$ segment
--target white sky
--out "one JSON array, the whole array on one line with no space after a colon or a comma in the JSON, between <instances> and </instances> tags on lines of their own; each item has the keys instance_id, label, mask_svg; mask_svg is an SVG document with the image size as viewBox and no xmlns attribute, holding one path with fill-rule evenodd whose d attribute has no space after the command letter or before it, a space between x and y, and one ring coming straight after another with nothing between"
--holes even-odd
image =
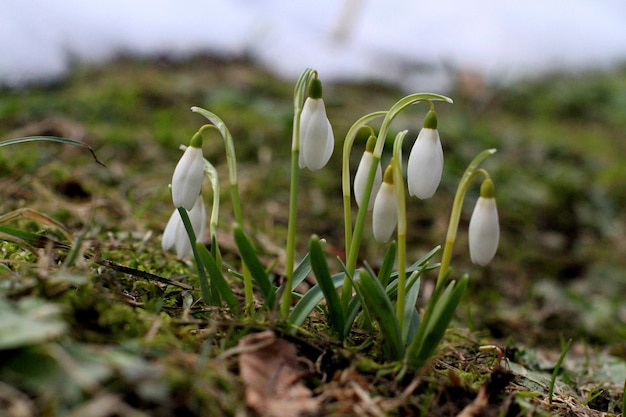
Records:
<instances>
[{"instance_id":1,"label":"white sky","mask_svg":"<svg viewBox=\"0 0 626 417\"><path fill-rule=\"evenodd\" d=\"M378 78L397 83L410 83L416 65L429 65L434 74L445 74L444 68L472 70L491 78L503 79L561 68L572 70L602 68L626 61L626 0L325 0L307 1L267 0L0 0L0 84L14 85L39 79L62 76L72 60L100 62L121 53L134 53L146 56L161 54L183 57L198 52L212 52L230 55L246 54L281 76L294 78L306 67L316 68L325 79Z\"/></svg>"}]
</instances>

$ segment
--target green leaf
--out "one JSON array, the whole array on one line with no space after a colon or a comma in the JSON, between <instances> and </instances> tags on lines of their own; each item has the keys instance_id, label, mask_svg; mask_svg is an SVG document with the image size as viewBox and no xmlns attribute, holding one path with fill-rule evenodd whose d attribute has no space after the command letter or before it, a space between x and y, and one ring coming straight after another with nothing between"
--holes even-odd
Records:
<instances>
[{"instance_id":1,"label":"green leaf","mask_svg":"<svg viewBox=\"0 0 626 417\"><path fill-rule=\"evenodd\" d=\"M414 271L409 277L405 297L405 302L403 314L404 319L403 322L402 336L405 346L411 340L413 335L417 329L416 326L420 321L420 317L416 307L417 299L419 295L420 285L421 281L419 277L421 275L421 271Z\"/></svg>"},{"instance_id":2,"label":"green leaf","mask_svg":"<svg viewBox=\"0 0 626 417\"><path fill-rule=\"evenodd\" d=\"M386 253L382 263L379 271L378 278L384 288L389 284L395 261L397 245L394 240L389 246Z\"/></svg>"},{"instance_id":3,"label":"green leaf","mask_svg":"<svg viewBox=\"0 0 626 417\"><path fill-rule=\"evenodd\" d=\"M234 237L241 256L243 260L250 272L253 280L260 290L265 302L265 307L270 311L274 309L276 298L276 289L270 280L267 272L259 259L252 243L239 224L235 224L234 229Z\"/></svg>"},{"instance_id":4,"label":"green leaf","mask_svg":"<svg viewBox=\"0 0 626 417\"><path fill-rule=\"evenodd\" d=\"M301 326L312 311L322 300L325 297L319 284L309 289L302 297L292 310L288 318L289 323L294 326ZM344 273L332 275L332 282L335 289L343 285Z\"/></svg>"},{"instance_id":5,"label":"green leaf","mask_svg":"<svg viewBox=\"0 0 626 417\"><path fill-rule=\"evenodd\" d=\"M203 266L206 270L214 290L213 292L219 295L219 298L224 300L230 309L235 313L239 311L239 305L238 301L219 267L215 258L202 242L197 242L196 246Z\"/></svg>"},{"instance_id":6,"label":"green leaf","mask_svg":"<svg viewBox=\"0 0 626 417\"><path fill-rule=\"evenodd\" d=\"M362 271L358 277L350 277L352 281L363 308L367 311L371 318L378 322L382 335L383 349L388 360L399 360L403 355L404 349L401 338L401 334L399 326L392 303L380 282L366 271Z\"/></svg>"},{"instance_id":7,"label":"green leaf","mask_svg":"<svg viewBox=\"0 0 626 417\"><path fill-rule=\"evenodd\" d=\"M335 330L341 340L345 337L344 331L345 323L345 318L338 294L329 271L327 263L321 242L317 236L313 236L310 240L309 246L309 250L312 268L318 283L325 297L328 315L331 325Z\"/></svg>"},{"instance_id":8,"label":"green leaf","mask_svg":"<svg viewBox=\"0 0 626 417\"><path fill-rule=\"evenodd\" d=\"M436 289L427 308L415 338L409 347L406 354L405 361L407 365L415 369L419 369L432 357L445 333L467 286L469 279L466 274L458 283L451 281L444 291L442 286L438 289Z\"/></svg>"},{"instance_id":9,"label":"green leaf","mask_svg":"<svg viewBox=\"0 0 626 417\"><path fill-rule=\"evenodd\" d=\"M292 292L305 280L308 275L312 270L311 266L309 253L308 252L301 261L294 271L293 275L293 279ZM280 288L277 288L277 292L280 291Z\"/></svg>"}]
</instances>

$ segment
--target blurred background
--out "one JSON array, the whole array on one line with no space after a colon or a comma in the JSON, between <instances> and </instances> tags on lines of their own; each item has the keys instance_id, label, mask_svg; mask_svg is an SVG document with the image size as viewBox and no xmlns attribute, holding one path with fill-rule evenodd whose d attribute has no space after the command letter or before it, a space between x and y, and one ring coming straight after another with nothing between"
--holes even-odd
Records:
<instances>
[{"instance_id":1,"label":"blurred background","mask_svg":"<svg viewBox=\"0 0 626 417\"><path fill-rule=\"evenodd\" d=\"M446 162L443 182L435 198L426 202L410 200L411 255L414 259L442 241L458 177L475 154L490 146L499 150L485 165L494 179L502 226L501 246L494 263L484 270L468 263L465 231L478 189L469 192L454 260L458 272L470 272L473 278L462 320L492 337L533 344L558 344L561 336L610 346L616 352L626 352L626 139L626 3L621 0L488 1L321 0L312 2L234 0L224 1L145 1L4 0L0 5L0 138L44 134L71 137L92 144L108 168L95 167L83 152L44 146L26 146L0 150L1 211L32 207L45 211L74 229L89 229L94 236L129 230L145 238L155 247L171 210L167 186L181 143L185 143L204 121L189 112L190 105L202 106L223 117L235 137L248 217L269 255L275 255L285 233L292 86L304 67L316 68L325 84L325 99L338 143L329 168L314 175L304 172L301 213L312 220L301 221L303 237L315 231L329 240L331 248L342 248L340 188L338 182L340 143L351 124L365 113L387 108L408 92L423 91L450 94L456 104L437 106ZM392 128L417 134L426 108L419 107L399 118ZM214 140L206 142L206 154L226 176L222 144ZM384 253L380 245L367 243L362 255L375 264ZM364 143L356 144L351 166L355 167ZM230 219L225 207L222 227L227 230ZM158 271L159 259L145 265Z\"/></svg>"},{"instance_id":2,"label":"blurred background","mask_svg":"<svg viewBox=\"0 0 626 417\"><path fill-rule=\"evenodd\" d=\"M424 76L430 82L449 83L447 70L452 69L476 72L493 80L510 80L523 75L536 75L552 69L577 70L608 68L623 61L626 54L626 5L621 0L557 0L548 2L533 0L521 2L486 0L407 1L403 0L322 0L305 5L296 2L239 0L188 0L182 3L173 0L121 1L36 0L28 3L17 0L5 0L0 7L0 81L9 85L61 77L73 62L103 62L121 54L137 56L163 56L183 58L199 53L208 53L229 57L246 56L280 76L294 79L306 66L314 66L330 80L348 80L377 79L414 88Z\"/></svg>"}]
</instances>

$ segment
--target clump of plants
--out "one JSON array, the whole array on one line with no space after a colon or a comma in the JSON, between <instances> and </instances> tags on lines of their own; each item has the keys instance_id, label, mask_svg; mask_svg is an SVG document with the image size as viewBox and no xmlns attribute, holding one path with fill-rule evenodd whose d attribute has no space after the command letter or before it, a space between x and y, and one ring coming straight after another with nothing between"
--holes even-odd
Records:
<instances>
[{"instance_id":1,"label":"clump of plants","mask_svg":"<svg viewBox=\"0 0 626 417\"><path fill-rule=\"evenodd\" d=\"M290 331L296 331L316 309L323 311L329 327L338 340L346 341L356 325L379 332L384 360L398 363L398 377L410 370L418 370L434 355L468 284L468 276L450 277L450 266L464 198L475 178L481 178L480 194L469 224L469 254L472 262L482 265L488 264L496 253L499 237L499 225L492 178L479 165L496 150L488 149L479 154L470 162L460 180L453 203L444 244L434 248L418 260L407 260L407 231L406 207L412 197L428 199L437 191L444 167L444 157L439 135L435 103L453 103L449 97L430 93L415 93L402 98L387 110L373 112L358 119L350 128L343 142L341 182L343 195L345 257L330 264L324 250L325 240L319 236L308 236L308 252L298 258L296 248L298 216L297 208L300 169L316 171L325 167L335 148L335 139L322 96L322 84L315 69L306 69L295 85L293 131L291 142L290 191L288 228L285 246L285 278L277 284L271 278L271 266L264 265L244 226L245 222L239 193L236 152L233 139L226 125L216 114L198 107L191 108L208 120L191 139L173 173L171 188L174 209L163 234L162 245L164 250L174 249L180 258L192 255L204 303L213 306L227 307L233 315L254 320L262 313L280 319ZM220 211L220 180L214 166L202 156L203 137L215 130L224 140L228 169L228 180L235 222L232 228L240 259L239 268L223 263L217 235ZM390 126L399 113L419 102L429 106L421 128L405 164L401 149L408 131L400 131L394 138L392 155L383 171L381 158ZM372 232L385 255L377 272L365 261L358 266L359 252L369 210L372 218ZM437 270L434 290L423 310L416 308L424 272ZM364 130L370 136L353 178L349 164L353 144ZM201 189L205 176L211 182L213 199L208 215ZM312 273L317 284L302 294L295 289ZM240 302L232 288L239 281L243 287L244 303ZM202 241L208 219L211 244L209 249Z\"/></svg>"}]
</instances>

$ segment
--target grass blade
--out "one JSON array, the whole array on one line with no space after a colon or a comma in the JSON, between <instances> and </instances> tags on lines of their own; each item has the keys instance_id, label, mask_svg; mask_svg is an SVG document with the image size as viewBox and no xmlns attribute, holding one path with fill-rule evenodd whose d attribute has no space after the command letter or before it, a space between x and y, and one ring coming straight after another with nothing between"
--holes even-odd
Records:
<instances>
[{"instance_id":1,"label":"grass blade","mask_svg":"<svg viewBox=\"0 0 626 417\"><path fill-rule=\"evenodd\" d=\"M6 140L0 141L0 147L18 144L33 142L49 142L65 144L82 147L88 150L91 154L95 162L103 166L107 166L100 161L97 157L93 148L89 145L80 141L71 139L51 136L30 136L26 137L14 138Z\"/></svg>"}]
</instances>

